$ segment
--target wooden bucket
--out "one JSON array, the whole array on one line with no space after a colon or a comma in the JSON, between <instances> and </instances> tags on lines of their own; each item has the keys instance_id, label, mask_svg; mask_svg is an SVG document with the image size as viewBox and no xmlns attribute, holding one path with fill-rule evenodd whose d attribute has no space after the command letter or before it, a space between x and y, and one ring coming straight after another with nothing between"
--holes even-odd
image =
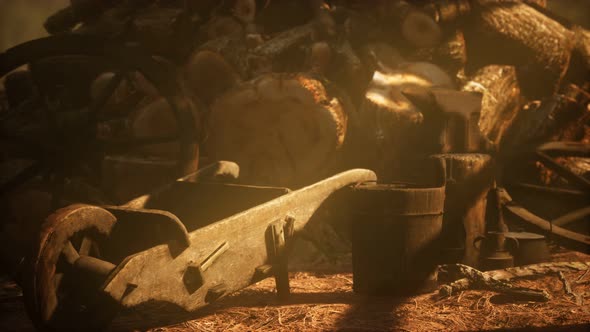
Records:
<instances>
[{"instance_id":1,"label":"wooden bucket","mask_svg":"<svg viewBox=\"0 0 590 332\"><path fill-rule=\"evenodd\" d=\"M398 184L365 183L350 189L350 202L355 217L352 223L353 287L355 292L373 295L402 295L431 290L433 283L430 277L437 264L440 244L439 239L441 234L445 194L445 187L420 187Z\"/></svg>"}]
</instances>

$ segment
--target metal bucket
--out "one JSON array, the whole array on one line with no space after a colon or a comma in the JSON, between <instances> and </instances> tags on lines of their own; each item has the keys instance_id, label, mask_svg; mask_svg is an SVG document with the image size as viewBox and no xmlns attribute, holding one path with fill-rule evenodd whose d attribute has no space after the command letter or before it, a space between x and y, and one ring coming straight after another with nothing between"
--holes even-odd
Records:
<instances>
[{"instance_id":1,"label":"metal bucket","mask_svg":"<svg viewBox=\"0 0 590 332\"><path fill-rule=\"evenodd\" d=\"M350 202L354 217L352 224L353 287L354 292L373 295L402 295L431 290L433 283L430 277L436 266L439 252L439 239L441 234L445 192L445 186L431 188L417 187L409 185L393 184L363 183L350 189Z\"/></svg>"}]
</instances>

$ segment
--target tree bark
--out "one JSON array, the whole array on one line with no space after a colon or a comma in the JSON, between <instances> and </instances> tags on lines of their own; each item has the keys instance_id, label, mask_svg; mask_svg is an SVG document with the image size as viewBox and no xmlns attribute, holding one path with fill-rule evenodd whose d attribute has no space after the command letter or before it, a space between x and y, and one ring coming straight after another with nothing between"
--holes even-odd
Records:
<instances>
[{"instance_id":1,"label":"tree bark","mask_svg":"<svg viewBox=\"0 0 590 332\"><path fill-rule=\"evenodd\" d=\"M462 90L483 93L482 107L479 122L479 128L484 138L497 147L502 140L506 131L513 122L521 107L521 99L520 88L515 67L509 66L503 66L491 65L482 68L473 75L468 83L463 86Z\"/></svg>"},{"instance_id":2,"label":"tree bark","mask_svg":"<svg viewBox=\"0 0 590 332\"><path fill-rule=\"evenodd\" d=\"M467 44L468 60L471 68L477 68L489 64L503 64L520 66L519 79L526 94L533 97L545 95L556 92L568 68L574 43L574 33L555 21L525 3L506 3L480 6L474 8L468 24L464 30Z\"/></svg>"}]
</instances>

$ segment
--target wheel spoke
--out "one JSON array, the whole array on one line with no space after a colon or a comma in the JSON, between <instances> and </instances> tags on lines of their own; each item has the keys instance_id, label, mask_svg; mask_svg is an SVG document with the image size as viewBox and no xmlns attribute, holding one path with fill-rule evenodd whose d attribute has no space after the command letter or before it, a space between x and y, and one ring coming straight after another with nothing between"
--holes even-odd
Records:
<instances>
[{"instance_id":1,"label":"wheel spoke","mask_svg":"<svg viewBox=\"0 0 590 332\"><path fill-rule=\"evenodd\" d=\"M83 256L88 256L93 245L93 241L88 236L84 236L81 243L80 248L78 252L80 256L85 255Z\"/></svg>"},{"instance_id":2,"label":"wheel spoke","mask_svg":"<svg viewBox=\"0 0 590 332\"><path fill-rule=\"evenodd\" d=\"M115 91L121 83L124 77L123 73L117 72L104 89L100 91L98 97L91 103L90 107L89 124L96 122L98 115L102 109L106 104Z\"/></svg>"},{"instance_id":3,"label":"wheel spoke","mask_svg":"<svg viewBox=\"0 0 590 332\"><path fill-rule=\"evenodd\" d=\"M567 180L571 185L583 190L587 192L590 191L590 180L576 174L564 166L560 164L543 152L537 151L536 155L539 160L548 168L552 170L560 176Z\"/></svg>"},{"instance_id":4,"label":"wheel spoke","mask_svg":"<svg viewBox=\"0 0 590 332\"><path fill-rule=\"evenodd\" d=\"M590 216L590 206L586 207L572 211L551 221L552 224L556 226L565 226L573 222L575 222L587 217Z\"/></svg>"},{"instance_id":5,"label":"wheel spoke","mask_svg":"<svg viewBox=\"0 0 590 332\"><path fill-rule=\"evenodd\" d=\"M62 248L62 253L65 259L68 264L73 265L80 257L80 256L73 245L71 241L68 241L64 246L63 250Z\"/></svg>"}]
</instances>

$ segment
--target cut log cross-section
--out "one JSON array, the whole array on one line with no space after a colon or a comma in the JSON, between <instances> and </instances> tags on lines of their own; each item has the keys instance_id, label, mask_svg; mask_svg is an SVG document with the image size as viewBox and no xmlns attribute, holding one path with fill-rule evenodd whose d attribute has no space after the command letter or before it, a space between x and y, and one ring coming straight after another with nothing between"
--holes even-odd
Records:
<instances>
[{"instance_id":1,"label":"cut log cross-section","mask_svg":"<svg viewBox=\"0 0 590 332\"><path fill-rule=\"evenodd\" d=\"M343 101L329 94L321 82L304 75L268 74L237 86L221 96L212 104L208 123L210 130L210 135L206 143L206 149L212 158L236 161L240 166L242 179L250 183L297 186L325 175L331 164L337 159L345 138L348 119L346 105Z\"/></svg>"}]
</instances>

